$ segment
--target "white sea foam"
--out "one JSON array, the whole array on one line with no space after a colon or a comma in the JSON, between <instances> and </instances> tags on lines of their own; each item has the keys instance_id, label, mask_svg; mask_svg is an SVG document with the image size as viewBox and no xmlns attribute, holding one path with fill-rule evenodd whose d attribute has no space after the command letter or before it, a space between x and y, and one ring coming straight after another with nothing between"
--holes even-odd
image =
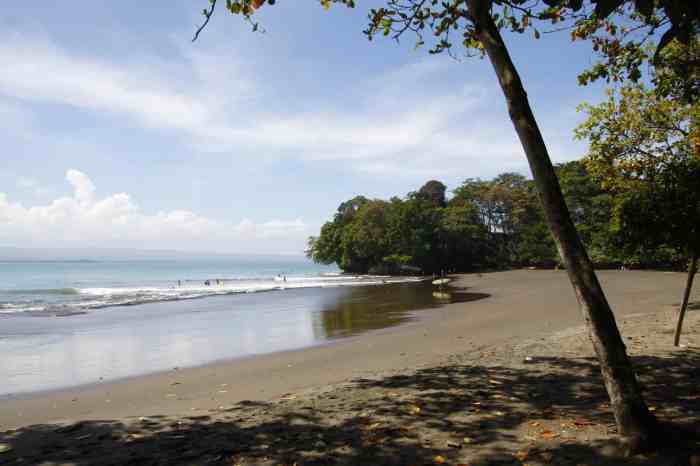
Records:
<instances>
[{"instance_id":1,"label":"white sea foam","mask_svg":"<svg viewBox=\"0 0 700 466\"><path fill-rule=\"evenodd\" d=\"M45 291L50 294L51 290L30 290L29 297L37 295L39 299L0 303L0 313L7 314L26 312L53 314L121 306L160 302L203 298L213 296L288 290L304 288L324 288L328 287L377 285L393 283L416 282L422 279L413 277L365 276L335 274L326 274L313 276L280 276L269 279L231 278L221 280L209 279L210 285L205 285L203 280L183 280L180 287L176 283L142 286L111 286L76 288L74 293L65 293L60 302L41 302L40 295Z\"/></svg>"}]
</instances>

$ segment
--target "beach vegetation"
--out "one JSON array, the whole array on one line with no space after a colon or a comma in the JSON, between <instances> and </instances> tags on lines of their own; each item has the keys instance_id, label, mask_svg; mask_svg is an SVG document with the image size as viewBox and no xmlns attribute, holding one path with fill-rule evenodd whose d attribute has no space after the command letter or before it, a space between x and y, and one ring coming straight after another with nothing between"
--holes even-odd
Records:
<instances>
[{"instance_id":1,"label":"beach vegetation","mask_svg":"<svg viewBox=\"0 0 700 466\"><path fill-rule=\"evenodd\" d=\"M357 198L341 204L333 218L322 226L320 234L309 239L308 256L319 263L338 265L344 271L354 273L385 273L389 274L463 272L520 267L553 267L562 265L537 195L533 181L517 173L504 173L491 180L468 178L439 203L421 196L419 190L385 201L363 199L363 203L353 215L342 214ZM683 268L686 261L684 238L694 238L696 226L691 226L687 211L697 204L696 197L688 197L673 190L679 181L667 181L667 192L677 194L674 203L684 199L688 202L684 209L676 209L667 199L668 213L676 216L675 223L685 234L672 239L667 220L662 220L653 199L635 183L623 191L606 182L600 173L610 167L592 156L583 159L559 164L555 168L574 224L595 265L601 268ZM684 177L690 189L695 189L692 172L686 171ZM641 215L658 216L654 219L644 219Z\"/></svg>"},{"instance_id":2,"label":"beach vegetation","mask_svg":"<svg viewBox=\"0 0 700 466\"><path fill-rule=\"evenodd\" d=\"M582 109L589 117L577 130L577 137L590 141L589 152L584 162L593 175L612 196L613 202L611 230L618 246L629 255L645 255L649 252L674 256L687 265L688 274L678 315L673 344L678 345L683 322L700 254L700 137L700 102L696 93L687 91L687 86L698 88L698 69L684 69L678 61L686 62L689 54L696 60L700 57L698 43L695 39L686 49L674 44L661 54L664 64L652 78L658 85L652 88L639 84L631 84L609 91L607 100L597 105L582 105Z\"/></svg>"}]
</instances>

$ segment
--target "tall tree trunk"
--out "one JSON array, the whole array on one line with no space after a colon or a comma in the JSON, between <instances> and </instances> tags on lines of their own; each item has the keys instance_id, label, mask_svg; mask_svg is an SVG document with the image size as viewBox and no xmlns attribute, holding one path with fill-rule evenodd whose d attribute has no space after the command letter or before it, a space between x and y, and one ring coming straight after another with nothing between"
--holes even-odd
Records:
<instances>
[{"instance_id":1,"label":"tall tree trunk","mask_svg":"<svg viewBox=\"0 0 700 466\"><path fill-rule=\"evenodd\" d=\"M656 419L649 411L644 401L631 364L628 358L611 309L600 285L589 258L573 224L543 139L529 104L527 96L517 71L490 13L492 0L469 0L469 14L476 27L476 32L493 66L506 99L509 113L527 157L552 236L568 273L600 364L601 371L615 417L619 433L633 451L649 446L649 442L656 440L657 424Z\"/></svg>"},{"instance_id":2,"label":"tall tree trunk","mask_svg":"<svg viewBox=\"0 0 700 466\"><path fill-rule=\"evenodd\" d=\"M674 346L679 346L679 342L682 329L683 322L687 308L694 278L698 268L698 253L693 251L691 262L688 270L688 274L682 302L679 312L674 337Z\"/></svg>"}]
</instances>

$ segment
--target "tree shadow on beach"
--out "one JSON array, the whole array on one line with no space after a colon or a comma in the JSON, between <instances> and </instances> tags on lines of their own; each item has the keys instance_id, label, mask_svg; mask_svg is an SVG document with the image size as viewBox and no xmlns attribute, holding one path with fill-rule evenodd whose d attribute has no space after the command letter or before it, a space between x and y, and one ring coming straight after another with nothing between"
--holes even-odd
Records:
<instances>
[{"instance_id":1,"label":"tree shadow on beach","mask_svg":"<svg viewBox=\"0 0 700 466\"><path fill-rule=\"evenodd\" d=\"M126 464L143 465L156 464L299 465L419 465L424 464L475 465L619 465L634 464L687 465L698 438L691 436L653 455L622 458L610 440L615 426L595 359L549 357L532 359L514 366L459 363L424 369L410 374L359 380L312 395L289 395L272 402L245 401L228 408L181 418L157 416L126 420L86 421L68 425L34 425L0 434L0 442L11 446L11 450L0 454L0 464ZM662 357L643 356L633 359L646 396L659 418L691 432L700 410L698 391L700 353L692 349Z\"/></svg>"}]
</instances>

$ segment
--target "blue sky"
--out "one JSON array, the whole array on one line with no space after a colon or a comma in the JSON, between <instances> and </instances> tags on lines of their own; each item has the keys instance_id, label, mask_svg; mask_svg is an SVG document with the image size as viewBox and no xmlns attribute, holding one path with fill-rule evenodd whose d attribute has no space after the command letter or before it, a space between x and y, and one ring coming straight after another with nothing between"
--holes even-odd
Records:
<instances>
[{"instance_id":1,"label":"blue sky","mask_svg":"<svg viewBox=\"0 0 700 466\"><path fill-rule=\"evenodd\" d=\"M489 62L478 59L455 60L414 50L410 38L399 44L389 40L367 41L363 34L367 9L378 2L360 2L355 11L337 7L326 13L316 2L283 0L256 15L267 31L262 35L220 9L196 44L190 41L206 2L176 0L165 2L9 2L0 13L0 130L4 150L0 162L0 246L37 247L85 246L154 248L245 253L297 253L342 201L359 194L378 197L406 194L431 178L442 180L451 190L467 177L489 178L504 171L528 171ZM577 103L602 99L603 86L578 87L575 76L593 59L586 44L571 45L565 32L534 40L529 36L506 37L555 162L580 158L586 147L572 140L572 130L581 119L575 110Z\"/></svg>"}]
</instances>

